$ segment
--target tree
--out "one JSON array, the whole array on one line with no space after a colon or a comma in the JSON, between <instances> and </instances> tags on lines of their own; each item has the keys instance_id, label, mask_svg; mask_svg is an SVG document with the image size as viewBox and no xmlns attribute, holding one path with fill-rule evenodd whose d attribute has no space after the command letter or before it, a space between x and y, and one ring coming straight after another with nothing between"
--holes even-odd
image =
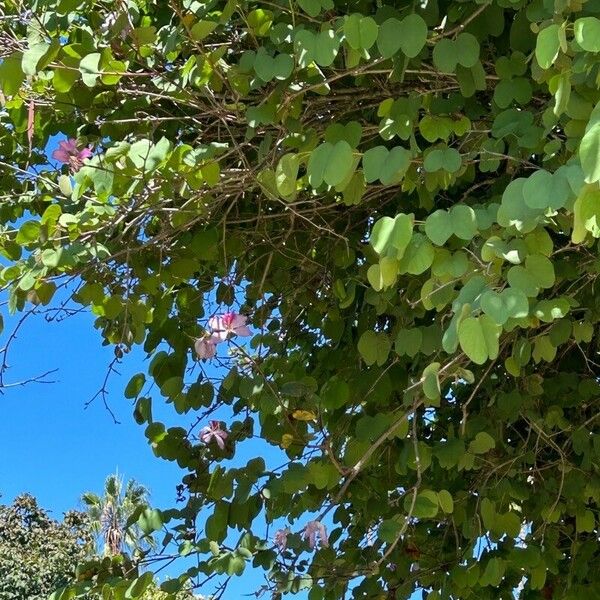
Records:
<instances>
[{"instance_id":1,"label":"tree","mask_svg":"<svg viewBox=\"0 0 600 600\"><path fill-rule=\"evenodd\" d=\"M0 505L0 600L47 600L49 594L59 587L63 587L74 582L76 564L85 558L92 544L92 539L86 514L73 511L66 513L62 522L52 519L37 503L34 497L24 494L16 498L11 505Z\"/></svg>"},{"instance_id":2,"label":"tree","mask_svg":"<svg viewBox=\"0 0 600 600\"><path fill-rule=\"evenodd\" d=\"M157 547L157 569L167 546L197 562L161 587L169 595L188 583L198 590L242 573L249 564L265 570L273 596L309 588L310 599L407 598L419 588L430 598L513 598L572 598L600 593L598 531L600 434L598 427L598 239L600 235L600 12L596 3L521 0L396 2L131 0L126 3L78 0L10 1L2 18L1 90L2 252L7 265L0 274L11 312L44 313L59 289L60 311L89 307L105 344L114 345L116 364L137 344L149 355L149 374L137 373L124 390L156 456L182 467L181 502L174 509L142 511L137 522L145 533L169 529ZM151 406L164 400L190 419L188 429L154 420ZM136 573L121 572L109 580L90 570L93 585L137 588ZM259 454L240 467L249 447Z\"/></svg>"},{"instance_id":3,"label":"tree","mask_svg":"<svg viewBox=\"0 0 600 600\"><path fill-rule=\"evenodd\" d=\"M148 490L133 479L129 479L125 485L122 478L116 473L108 476L105 482L103 495L99 496L91 491L83 494L82 498L90 518L92 529L100 536L102 543L102 551L105 556L112 556L122 553L127 549L132 552L144 545L143 536L135 523L127 527L128 519L141 508L148 508Z\"/></svg>"}]
</instances>

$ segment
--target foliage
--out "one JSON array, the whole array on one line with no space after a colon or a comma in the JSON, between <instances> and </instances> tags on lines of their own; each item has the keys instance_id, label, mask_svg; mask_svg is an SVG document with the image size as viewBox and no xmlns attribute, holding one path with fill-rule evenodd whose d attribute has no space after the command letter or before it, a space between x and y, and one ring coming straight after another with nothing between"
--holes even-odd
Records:
<instances>
[{"instance_id":1,"label":"foliage","mask_svg":"<svg viewBox=\"0 0 600 600\"><path fill-rule=\"evenodd\" d=\"M148 374L138 373L124 390L156 456L176 462L182 469L182 504L170 510L145 510L135 517L144 533L164 532L164 544L197 561L162 587L169 595L188 583L203 591L208 582L242 574L248 564L266 571L273 596L308 588L310 600L348 598L407 598L419 587L435 598L513 598L572 598L600 593L597 533L600 502L597 339L600 217L600 4L595 0L384 1L110 0L7 0L2 18L1 112L2 254L8 264L0 273L11 311L44 311L58 289L76 285L71 302L90 308L105 343L114 345L116 363L135 345L141 345L150 359ZM100 589L136 598L149 583L117 555L83 573ZM255 336L245 345L235 334L212 344L209 320L216 313L245 314ZM152 404L165 401L190 420L189 429L153 420ZM268 465L255 439L287 455ZM64 143L51 166L46 151L52 135ZM248 445L260 455L240 467ZM207 425L214 435L205 444L197 435ZM197 339L201 350L202 363L192 353ZM317 546L314 530L327 527Z\"/></svg>"},{"instance_id":2,"label":"foliage","mask_svg":"<svg viewBox=\"0 0 600 600\"><path fill-rule=\"evenodd\" d=\"M90 548L92 540L87 519L85 514L72 511L65 514L63 522L59 522L49 517L32 496L25 494L16 498L11 505L0 505L0 600L46 600L51 592L74 581L76 564L86 556Z\"/></svg>"},{"instance_id":3,"label":"foliage","mask_svg":"<svg viewBox=\"0 0 600 600\"><path fill-rule=\"evenodd\" d=\"M102 497L90 491L83 494L82 499L91 523L92 530L100 537L102 552L105 556L111 556L123 553L127 549L131 553L142 549L152 538L145 539L143 534L135 523L126 528L128 521L132 514L141 509L148 508L148 490L133 479L129 479L125 485L122 478L116 473L108 476L105 482Z\"/></svg>"}]
</instances>

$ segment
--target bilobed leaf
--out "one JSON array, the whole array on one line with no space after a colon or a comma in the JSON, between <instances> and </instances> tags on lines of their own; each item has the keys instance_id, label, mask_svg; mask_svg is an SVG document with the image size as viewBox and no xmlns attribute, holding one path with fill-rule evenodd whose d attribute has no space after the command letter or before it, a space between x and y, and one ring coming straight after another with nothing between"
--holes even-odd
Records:
<instances>
[{"instance_id":1,"label":"bilobed leaf","mask_svg":"<svg viewBox=\"0 0 600 600\"><path fill-rule=\"evenodd\" d=\"M138 524L141 530L147 535L152 533L161 529L163 525L162 513L156 509L146 508L141 514L138 519Z\"/></svg>"},{"instance_id":2,"label":"bilobed leaf","mask_svg":"<svg viewBox=\"0 0 600 600\"><path fill-rule=\"evenodd\" d=\"M469 451L475 454L483 454L487 452L495 447L495 441L493 437L486 432L479 432L469 445Z\"/></svg>"},{"instance_id":3,"label":"bilobed leaf","mask_svg":"<svg viewBox=\"0 0 600 600\"><path fill-rule=\"evenodd\" d=\"M493 321L493 319L487 315L483 315L479 317L469 317L460 322L458 329L458 337L461 348L470 359L477 364L483 364L489 359L493 359L498 356L499 346L498 340L500 335L501 327Z\"/></svg>"},{"instance_id":4,"label":"bilobed leaf","mask_svg":"<svg viewBox=\"0 0 600 600\"><path fill-rule=\"evenodd\" d=\"M413 506L413 498L412 494L406 494L404 502L404 508L412 517L419 518L432 518L437 515L439 508L438 497L435 491L429 490L423 490L417 494L416 498Z\"/></svg>"},{"instance_id":5,"label":"bilobed leaf","mask_svg":"<svg viewBox=\"0 0 600 600\"><path fill-rule=\"evenodd\" d=\"M293 196L296 192L297 177L300 163L296 154L285 154L279 161L275 173L277 189L284 198Z\"/></svg>"},{"instance_id":6,"label":"bilobed leaf","mask_svg":"<svg viewBox=\"0 0 600 600\"><path fill-rule=\"evenodd\" d=\"M400 48L405 55L410 58L416 57L421 51L425 45L427 38L428 30L426 22L420 15L414 13L404 17L400 23L399 29L397 35L400 41Z\"/></svg>"},{"instance_id":7,"label":"bilobed leaf","mask_svg":"<svg viewBox=\"0 0 600 600\"><path fill-rule=\"evenodd\" d=\"M352 149L346 140L340 140L333 146L323 173L324 181L331 186L335 186L341 183L350 173L353 167L354 162Z\"/></svg>"},{"instance_id":8,"label":"bilobed leaf","mask_svg":"<svg viewBox=\"0 0 600 600\"><path fill-rule=\"evenodd\" d=\"M378 264L373 265L368 269L367 276L369 282L376 292L393 285L397 280L399 263L395 258L384 256L380 260Z\"/></svg>"},{"instance_id":9,"label":"bilobed leaf","mask_svg":"<svg viewBox=\"0 0 600 600\"><path fill-rule=\"evenodd\" d=\"M402 44L400 35L398 35L401 24L399 20L393 17L386 20L380 25L377 40L377 47L380 53L383 58L390 58L400 50Z\"/></svg>"},{"instance_id":10,"label":"bilobed leaf","mask_svg":"<svg viewBox=\"0 0 600 600\"><path fill-rule=\"evenodd\" d=\"M385 334L371 331L366 331L361 336L358 343L358 349L365 362L368 366L372 365L376 363L380 366L384 364L388 357L391 346L389 339Z\"/></svg>"},{"instance_id":11,"label":"bilobed leaf","mask_svg":"<svg viewBox=\"0 0 600 600\"><path fill-rule=\"evenodd\" d=\"M356 13L346 17L344 24L344 32L346 40L351 47L356 50L362 49L367 50L373 46L378 36L379 28L375 20L370 17Z\"/></svg>"},{"instance_id":12,"label":"bilobed leaf","mask_svg":"<svg viewBox=\"0 0 600 600\"><path fill-rule=\"evenodd\" d=\"M393 218L387 217L383 217L376 222L370 236L369 241L375 250L380 255L385 255L389 254L397 259L401 259L412 238L413 225L412 219L407 215L402 213Z\"/></svg>"}]
</instances>

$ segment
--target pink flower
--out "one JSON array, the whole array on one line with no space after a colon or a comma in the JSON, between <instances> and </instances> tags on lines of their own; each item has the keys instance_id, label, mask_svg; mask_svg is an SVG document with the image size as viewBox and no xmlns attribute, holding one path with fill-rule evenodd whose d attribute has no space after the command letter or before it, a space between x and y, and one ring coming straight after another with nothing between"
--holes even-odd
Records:
<instances>
[{"instance_id":1,"label":"pink flower","mask_svg":"<svg viewBox=\"0 0 600 600\"><path fill-rule=\"evenodd\" d=\"M83 165L83 160L92 157L92 152L90 148L84 148L79 150L77 146L77 139L72 138L65 141L61 141L58 148L52 152L52 158L70 166L72 172L78 171Z\"/></svg>"},{"instance_id":2,"label":"pink flower","mask_svg":"<svg viewBox=\"0 0 600 600\"><path fill-rule=\"evenodd\" d=\"M222 451L225 447L225 442L228 436L228 433L222 430L220 422L215 420L211 420L208 425L201 429L200 434L200 438L203 443L208 444L214 440Z\"/></svg>"},{"instance_id":3,"label":"pink flower","mask_svg":"<svg viewBox=\"0 0 600 600\"><path fill-rule=\"evenodd\" d=\"M216 345L211 338L204 337L197 339L194 345L195 350L199 358L203 360L210 359L214 357L216 353Z\"/></svg>"},{"instance_id":4,"label":"pink flower","mask_svg":"<svg viewBox=\"0 0 600 600\"><path fill-rule=\"evenodd\" d=\"M317 546L317 537L321 547L328 547L329 543L326 528L320 521L309 521L305 527L303 535L303 538L308 541L310 548L313 549Z\"/></svg>"},{"instance_id":5,"label":"pink flower","mask_svg":"<svg viewBox=\"0 0 600 600\"><path fill-rule=\"evenodd\" d=\"M212 332L212 337L213 343L219 343L226 340L231 335L248 336L252 335L250 330L246 324L247 317L234 312L227 312L222 315L213 317L209 320L208 324Z\"/></svg>"},{"instance_id":6,"label":"pink flower","mask_svg":"<svg viewBox=\"0 0 600 600\"><path fill-rule=\"evenodd\" d=\"M281 552L285 550L287 546L287 537L291 531L288 527L284 529L279 529L275 534L273 539L275 544Z\"/></svg>"}]
</instances>

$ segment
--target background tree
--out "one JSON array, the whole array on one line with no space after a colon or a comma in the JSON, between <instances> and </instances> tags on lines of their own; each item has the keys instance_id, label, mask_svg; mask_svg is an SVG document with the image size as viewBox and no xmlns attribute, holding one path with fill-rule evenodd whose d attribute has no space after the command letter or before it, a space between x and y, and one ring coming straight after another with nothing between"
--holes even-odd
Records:
<instances>
[{"instance_id":1,"label":"background tree","mask_svg":"<svg viewBox=\"0 0 600 600\"><path fill-rule=\"evenodd\" d=\"M150 538L142 540L143 534L136 523L126 526L129 519L137 510L148 507L149 492L144 486L131 479L126 482L117 474L111 474L106 479L102 496L89 492L82 494L82 500L86 506L92 529L100 537L102 553L107 556L113 556L126 551L132 554L147 544Z\"/></svg>"},{"instance_id":2,"label":"background tree","mask_svg":"<svg viewBox=\"0 0 600 600\"><path fill-rule=\"evenodd\" d=\"M11 505L0 505L0 600L46 600L53 591L74 582L76 566L87 556L93 546L93 538L87 517L84 513L73 511L66 513L62 522L52 519L37 503L34 497L26 494L17 497Z\"/></svg>"},{"instance_id":3,"label":"background tree","mask_svg":"<svg viewBox=\"0 0 600 600\"><path fill-rule=\"evenodd\" d=\"M146 509L135 515L143 533L160 532L154 565L182 556L181 575L160 584L168 595L188 585L224 596L228 579L251 565L266 571L265 590L275 597L307 588L312 600L407 598L419 588L430 598L514 598L574 598L600 595L598 529L600 495L598 239L600 235L600 7L595 0L388 1L268 0L7 1L2 7L0 156L2 284L12 313L48 311L58 289L59 313L89 307L104 343L114 345L116 364L138 343L150 358L148 372L135 375L124 390L156 456L176 462L182 470L179 504L169 510ZM109 556L84 573L93 590L136 597L149 584L148 576ZM185 428L155 421L152 406L165 401L188 420ZM6 375L8 342L0 369Z\"/></svg>"}]
</instances>

